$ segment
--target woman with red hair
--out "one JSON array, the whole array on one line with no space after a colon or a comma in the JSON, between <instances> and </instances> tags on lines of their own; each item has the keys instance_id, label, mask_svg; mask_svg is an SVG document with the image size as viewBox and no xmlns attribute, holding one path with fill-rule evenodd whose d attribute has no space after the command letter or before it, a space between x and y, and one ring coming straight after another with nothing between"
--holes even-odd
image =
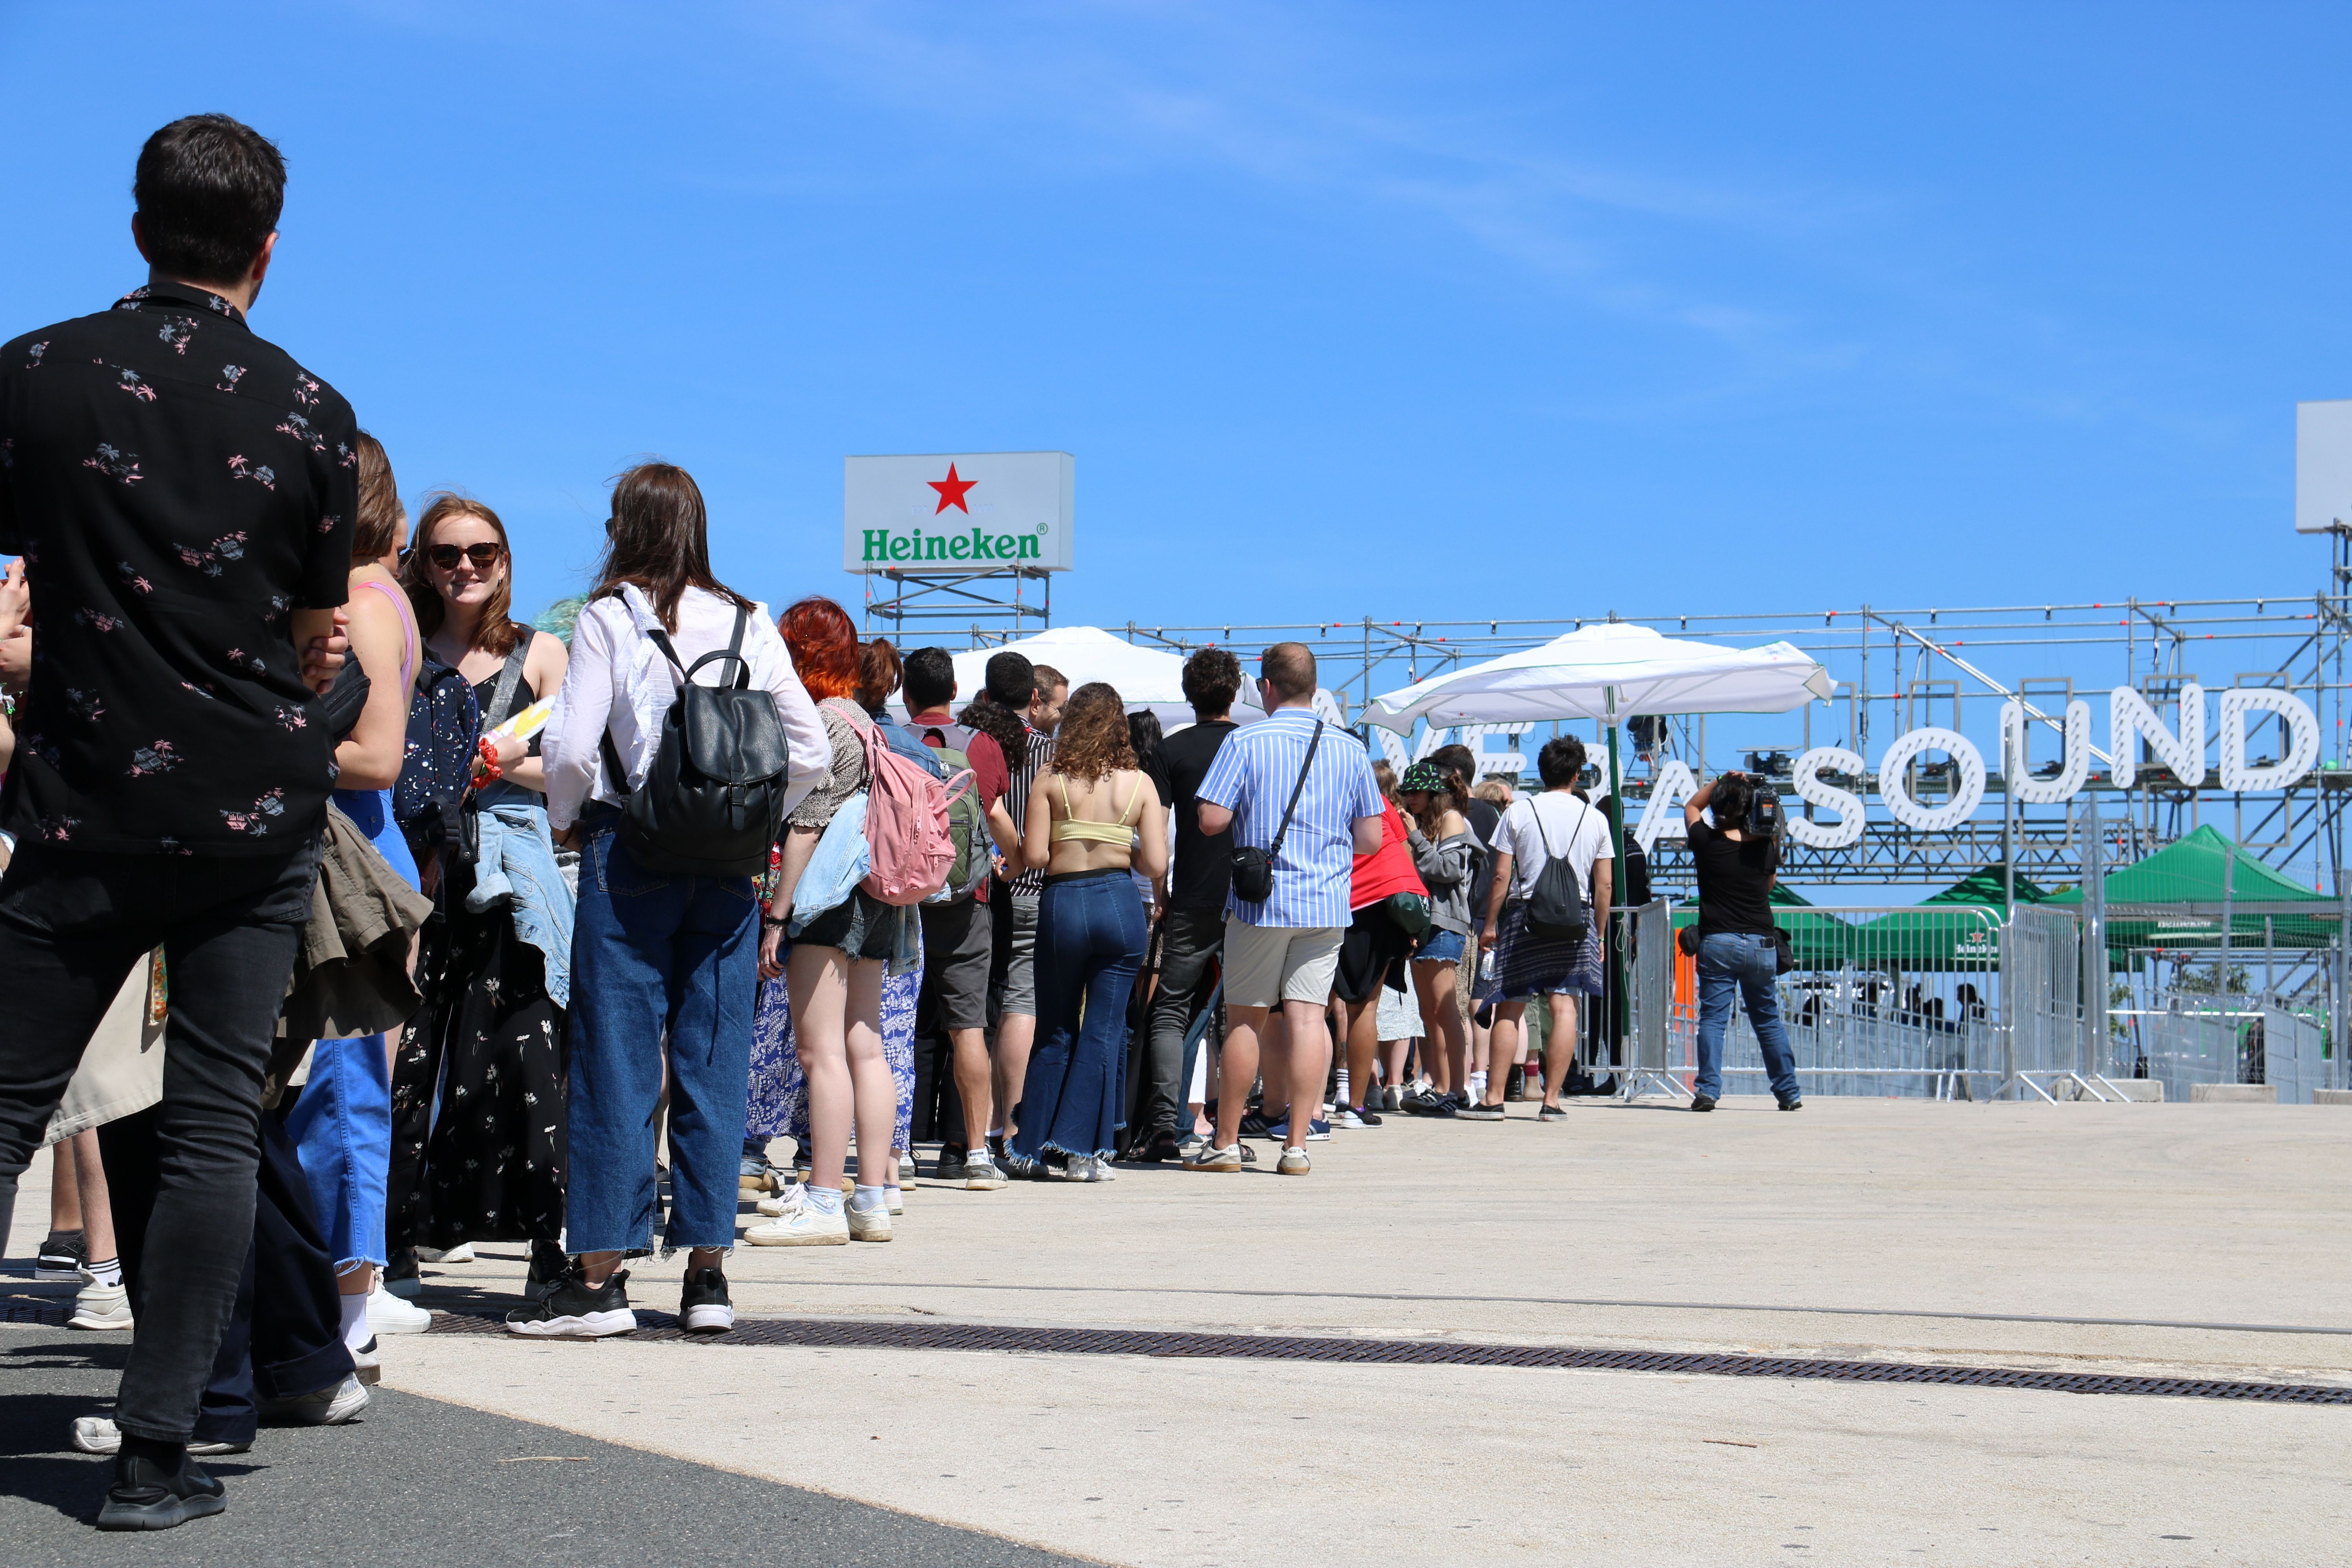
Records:
<instances>
[{"instance_id":1,"label":"woman with red hair","mask_svg":"<svg viewBox=\"0 0 2352 1568\"><path fill-rule=\"evenodd\" d=\"M779 879L763 925L759 970L763 981L786 978L791 1031L805 1079L813 1157L809 1181L770 1205L781 1211L773 1220L745 1231L745 1242L763 1246L828 1245L891 1239L888 1192L897 1175L891 1157L898 1092L883 1050L880 1023L885 971L909 971L920 959L912 910L885 903L857 886L828 908L811 908L800 882L842 809L859 800L869 784L864 738L874 723L857 701L863 650L854 624L839 604L814 595L788 608L778 625L795 671L817 704L833 751L830 774L787 815ZM845 1212L841 1186L853 1121L861 1154L858 1182Z\"/></svg>"}]
</instances>

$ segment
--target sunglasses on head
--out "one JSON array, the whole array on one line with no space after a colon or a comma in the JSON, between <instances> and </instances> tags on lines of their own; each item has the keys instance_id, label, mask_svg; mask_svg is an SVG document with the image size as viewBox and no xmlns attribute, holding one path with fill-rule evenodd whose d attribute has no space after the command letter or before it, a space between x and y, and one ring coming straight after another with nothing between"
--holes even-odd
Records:
<instances>
[{"instance_id":1,"label":"sunglasses on head","mask_svg":"<svg viewBox=\"0 0 2352 1568\"><path fill-rule=\"evenodd\" d=\"M496 563L502 554L502 547L494 542L483 542L466 546L452 544L434 544L425 552L431 564L442 570L455 570L462 558L469 561L478 570L486 570Z\"/></svg>"}]
</instances>

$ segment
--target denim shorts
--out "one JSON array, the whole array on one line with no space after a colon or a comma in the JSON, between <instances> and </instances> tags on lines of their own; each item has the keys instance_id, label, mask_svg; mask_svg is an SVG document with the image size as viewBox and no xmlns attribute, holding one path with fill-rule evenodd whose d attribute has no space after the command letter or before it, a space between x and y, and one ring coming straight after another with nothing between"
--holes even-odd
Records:
<instances>
[{"instance_id":1,"label":"denim shorts","mask_svg":"<svg viewBox=\"0 0 2352 1568\"><path fill-rule=\"evenodd\" d=\"M1459 963L1466 946L1466 938L1461 933L1435 929L1426 945L1412 955L1414 963Z\"/></svg>"}]
</instances>

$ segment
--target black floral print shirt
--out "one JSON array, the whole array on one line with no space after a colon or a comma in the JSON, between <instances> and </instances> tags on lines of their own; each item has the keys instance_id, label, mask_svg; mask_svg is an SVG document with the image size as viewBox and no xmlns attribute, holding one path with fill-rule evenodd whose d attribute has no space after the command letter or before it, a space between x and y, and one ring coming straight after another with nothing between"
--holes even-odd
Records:
<instances>
[{"instance_id":1,"label":"black floral print shirt","mask_svg":"<svg viewBox=\"0 0 2352 1568\"><path fill-rule=\"evenodd\" d=\"M236 307L200 288L159 282L135 290L107 311L58 324L0 346L0 552L24 555L32 592L34 664L0 818L19 839L89 852L225 854L289 852L319 828L333 775L331 745L302 681L289 612L345 602L357 493L356 423L342 397L247 328Z\"/></svg>"}]
</instances>

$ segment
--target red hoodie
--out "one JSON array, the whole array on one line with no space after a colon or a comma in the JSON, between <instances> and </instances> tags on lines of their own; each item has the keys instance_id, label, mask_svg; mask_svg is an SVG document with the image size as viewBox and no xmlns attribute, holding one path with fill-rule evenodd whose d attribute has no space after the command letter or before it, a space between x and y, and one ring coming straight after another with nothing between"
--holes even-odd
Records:
<instances>
[{"instance_id":1,"label":"red hoodie","mask_svg":"<svg viewBox=\"0 0 2352 1568\"><path fill-rule=\"evenodd\" d=\"M1397 892L1427 893L1414 865L1405 825L1396 804L1387 802L1382 817L1382 840L1381 847L1370 855L1357 855L1353 860L1350 909L1358 911Z\"/></svg>"}]
</instances>

